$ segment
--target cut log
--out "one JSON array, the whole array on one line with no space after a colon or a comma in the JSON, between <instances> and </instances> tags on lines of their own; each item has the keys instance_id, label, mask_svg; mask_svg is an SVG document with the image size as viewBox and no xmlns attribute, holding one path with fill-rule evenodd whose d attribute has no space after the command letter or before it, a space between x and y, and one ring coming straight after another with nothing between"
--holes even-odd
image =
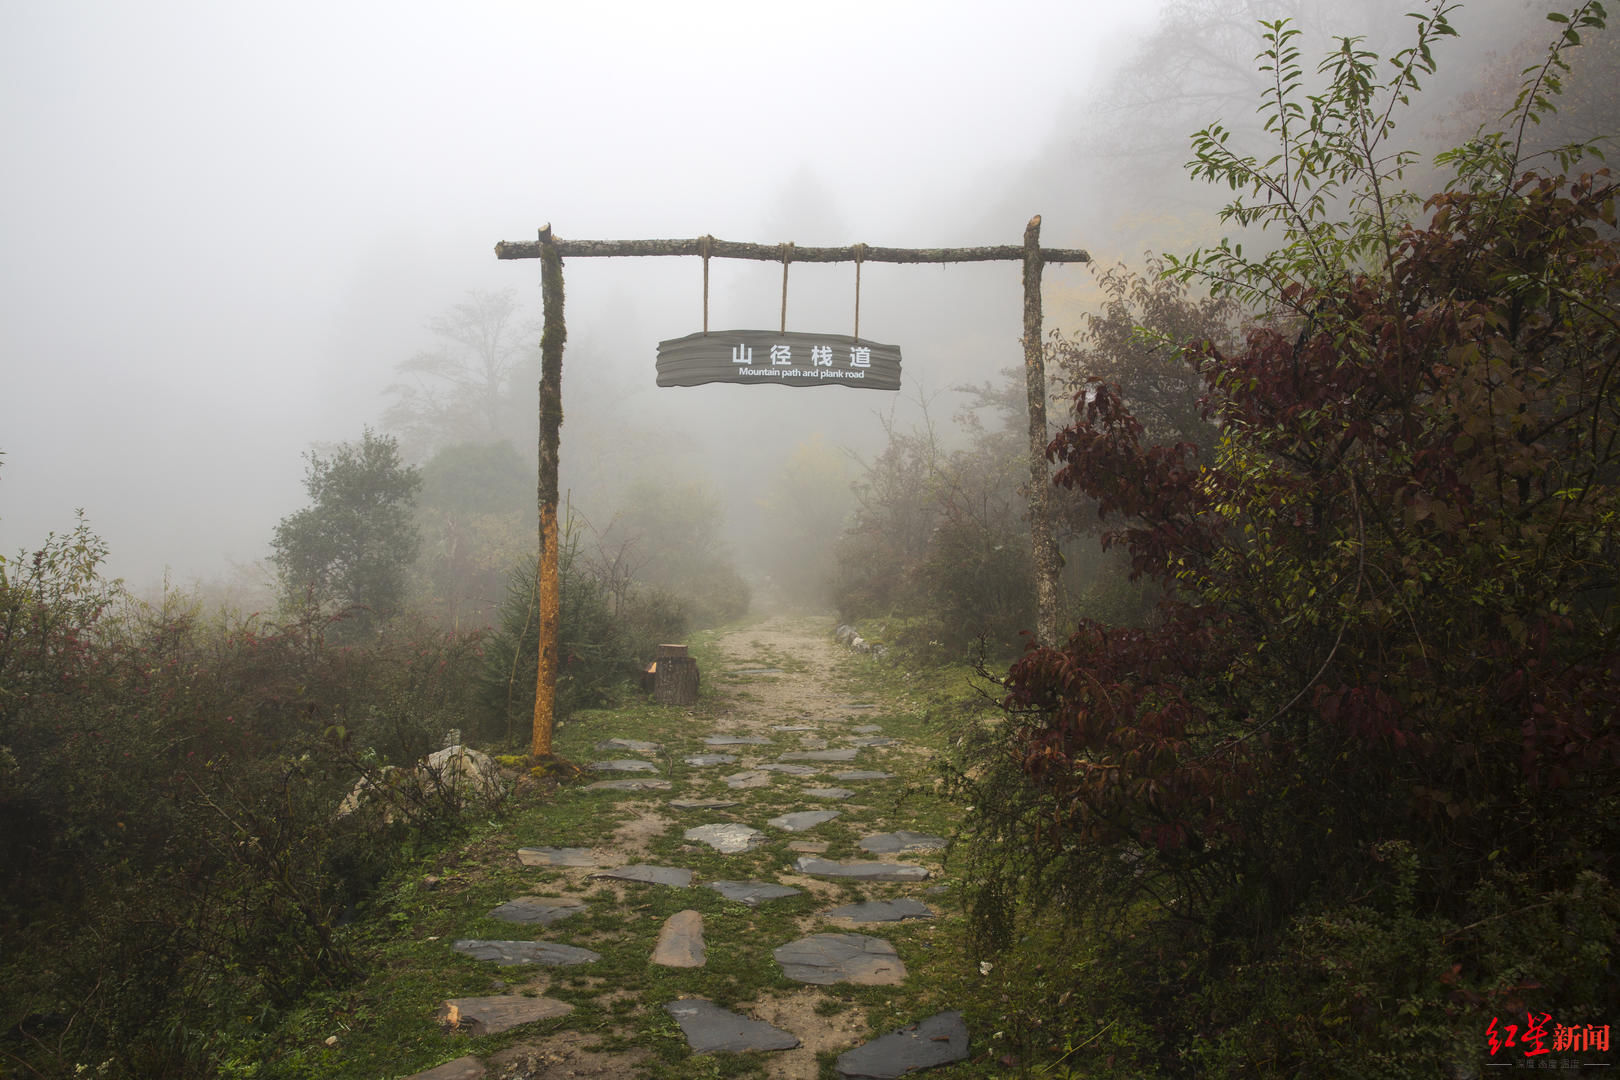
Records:
<instances>
[{"instance_id":1,"label":"cut log","mask_svg":"<svg viewBox=\"0 0 1620 1080\"><path fill-rule=\"evenodd\" d=\"M659 704L690 705L697 703L699 675L697 660L683 656L661 656L656 662L654 698Z\"/></svg>"}]
</instances>

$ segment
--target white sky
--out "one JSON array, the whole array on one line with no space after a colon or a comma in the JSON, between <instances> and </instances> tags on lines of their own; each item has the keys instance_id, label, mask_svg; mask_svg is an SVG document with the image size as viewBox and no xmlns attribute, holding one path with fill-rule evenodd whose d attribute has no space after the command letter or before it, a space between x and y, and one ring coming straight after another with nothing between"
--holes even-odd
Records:
<instances>
[{"instance_id":1,"label":"white sky","mask_svg":"<svg viewBox=\"0 0 1620 1080\"><path fill-rule=\"evenodd\" d=\"M550 3L142 3L0 0L0 468L0 552L35 546L81 507L113 548L111 570L140 585L171 566L181 580L264 556L275 521L303 504L301 452L312 442L351 439L379 417L393 365L429 343L423 323L477 288L534 290L535 265L494 260L495 241L528 239L548 220L563 237L613 239L713 235L737 240L928 245L1015 243L1030 212L1044 213L1048 246L1086 246L1084 217L1059 206L999 206L1105 65L1156 5L1084 2ZM673 279L594 260L588 274L570 269L570 356L612 331L644 342L647 386L657 339L697 329L695 263ZM681 289L690 318L639 323L626 312L656 310L647 290ZM882 322L881 282L863 303L863 327ZM850 409L849 391L830 391L816 409ZM731 322L774 325L775 306ZM1016 307L994 340L1018 336ZM672 413L698 399L669 398Z\"/></svg>"}]
</instances>

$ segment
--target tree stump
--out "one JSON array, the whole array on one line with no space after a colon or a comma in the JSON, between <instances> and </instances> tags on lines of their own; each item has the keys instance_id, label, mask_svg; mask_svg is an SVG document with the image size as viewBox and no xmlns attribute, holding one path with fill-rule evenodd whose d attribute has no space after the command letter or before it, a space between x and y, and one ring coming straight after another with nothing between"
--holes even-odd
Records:
<instances>
[{"instance_id":1,"label":"tree stump","mask_svg":"<svg viewBox=\"0 0 1620 1080\"><path fill-rule=\"evenodd\" d=\"M688 656L686 645L662 644L658 646L654 667L654 700L664 704L687 705L695 704L698 696L699 672L696 660Z\"/></svg>"}]
</instances>

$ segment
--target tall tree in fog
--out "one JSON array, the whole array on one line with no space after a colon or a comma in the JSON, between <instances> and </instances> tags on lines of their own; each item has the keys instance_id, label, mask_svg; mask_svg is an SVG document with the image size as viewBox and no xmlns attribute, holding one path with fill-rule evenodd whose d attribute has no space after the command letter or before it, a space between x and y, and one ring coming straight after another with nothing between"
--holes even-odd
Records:
<instances>
[{"instance_id":1,"label":"tall tree in fog","mask_svg":"<svg viewBox=\"0 0 1620 1080\"><path fill-rule=\"evenodd\" d=\"M394 399L384 414L384 425L398 434L408 455L418 460L441 448L462 443L519 442L532 412L530 385L537 377L538 355L531 342L537 336L523 319L513 291L475 291L427 324L436 344L395 366L400 379L385 391Z\"/></svg>"},{"instance_id":2,"label":"tall tree in fog","mask_svg":"<svg viewBox=\"0 0 1620 1080\"><path fill-rule=\"evenodd\" d=\"M395 438L365 430L361 443L343 443L327 458L310 451L305 483L312 505L282 519L274 532L272 558L290 607L312 606L349 611L352 625L364 634L397 611L403 598L407 571L417 552L420 537L412 519L414 501L423 481L415 468L403 464Z\"/></svg>"}]
</instances>

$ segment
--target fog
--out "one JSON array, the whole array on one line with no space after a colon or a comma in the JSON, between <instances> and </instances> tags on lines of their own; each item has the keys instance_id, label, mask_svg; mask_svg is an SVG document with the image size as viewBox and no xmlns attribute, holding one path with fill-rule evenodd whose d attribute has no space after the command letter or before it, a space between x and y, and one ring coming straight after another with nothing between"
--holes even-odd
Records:
<instances>
[{"instance_id":1,"label":"fog","mask_svg":"<svg viewBox=\"0 0 1620 1080\"><path fill-rule=\"evenodd\" d=\"M1171 157L1122 138L1151 96L1130 100L1115 82L1127 62L1138 88L1196 76L1196 67L1156 73L1134 51L1157 20L1160 4L972 3L666 4L287 4L269 8L159 2L0 5L5 169L0 175L0 550L10 553L70 528L77 507L111 546L110 571L134 583L219 578L264 556L276 521L304 504L302 452L379 427L397 365L433 343L426 323L475 291L515 290L532 318L539 315L538 262L497 262L495 242L531 239L548 222L563 239L718 238L770 243L952 246L1017 243L1030 214L1042 213L1045 246L1085 248L1109 262L1216 236ZM602 455L625 446L619 472L692 476L716 484L741 521L771 463L812 437L868 454L882 436L881 413L912 423L925 403L947 417L955 384L988 379L1021 359L1017 264L864 268L861 335L903 347L904 391L726 386L658 390L652 382L656 342L701 328L702 269L697 259L569 259L568 265L563 484L601 483ZM779 266L714 261L709 326L774 327L781 316ZM848 334L855 293L851 266L792 266L787 327ZM1399 30L1398 6L1376 3L1364 10L1294 3L1327 31ZM1048 328L1071 326L1088 298L1085 268L1047 268ZM1466 39L1449 56L1479 56L1519 4L1502 0L1458 15ZM1253 34L1234 47L1243 65L1259 46Z\"/></svg>"}]
</instances>

